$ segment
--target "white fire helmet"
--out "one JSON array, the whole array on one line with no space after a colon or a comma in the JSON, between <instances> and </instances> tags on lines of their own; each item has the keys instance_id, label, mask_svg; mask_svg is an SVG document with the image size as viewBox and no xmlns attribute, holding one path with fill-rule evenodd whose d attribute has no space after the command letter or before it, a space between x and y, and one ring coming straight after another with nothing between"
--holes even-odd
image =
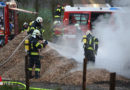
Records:
<instances>
[{"instance_id":1,"label":"white fire helmet","mask_svg":"<svg viewBox=\"0 0 130 90\"><path fill-rule=\"evenodd\" d=\"M91 34L93 33L89 30L87 30L86 35Z\"/></svg>"},{"instance_id":2,"label":"white fire helmet","mask_svg":"<svg viewBox=\"0 0 130 90\"><path fill-rule=\"evenodd\" d=\"M40 36L41 34L39 30L35 29L32 34L32 37L36 38L36 36Z\"/></svg>"},{"instance_id":3,"label":"white fire helmet","mask_svg":"<svg viewBox=\"0 0 130 90\"><path fill-rule=\"evenodd\" d=\"M37 17L36 20L38 23L42 23L43 22L43 18L41 17Z\"/></svg>"}]
</instances>

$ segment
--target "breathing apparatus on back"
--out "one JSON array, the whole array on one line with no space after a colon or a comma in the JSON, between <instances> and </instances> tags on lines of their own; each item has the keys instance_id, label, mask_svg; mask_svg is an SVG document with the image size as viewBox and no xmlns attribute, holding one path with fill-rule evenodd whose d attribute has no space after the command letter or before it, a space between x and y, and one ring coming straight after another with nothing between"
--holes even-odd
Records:
<instances>
[{"instance_id":1,"label":"breathing apparatus on back","mask_svg":"<svg viewBox=\"0 0 130 90\"><path fill-rule=\"evenodd\" d=\"M43 40L43 39L39 30L35 29L33 32L31 37L36 38L39 40ZM30 49L30 41L31 40L27 39L25 41L25 51L28 53ZM31 39L31 38L30 37L30 39Z\"/></svg>"}]
</instances>

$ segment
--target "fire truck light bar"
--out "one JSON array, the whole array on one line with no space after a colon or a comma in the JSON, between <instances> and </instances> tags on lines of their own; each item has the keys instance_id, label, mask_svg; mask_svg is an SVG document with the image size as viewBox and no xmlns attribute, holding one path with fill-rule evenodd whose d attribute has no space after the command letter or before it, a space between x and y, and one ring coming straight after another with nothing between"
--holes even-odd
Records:
<instances>
[{"instance_id":1,"label":"fire truck light bar","mask_svg":"<svg viewBox=\"0 0 130 90\"><path fill-rule=\"evenodd\" d=\"M3 7L7 5L3 2L0 2L0 7Z\"/></svg>"},{"instance_id":2,"label":"fire truck light bar","mask_svg":"<svg viewBox=\"0 0 130 90\"><path fill-rule=\"evenodd\" d=\"M113 7L111 7L110 10L119 10L119 8Z\"/></svg>"}]
</instances>

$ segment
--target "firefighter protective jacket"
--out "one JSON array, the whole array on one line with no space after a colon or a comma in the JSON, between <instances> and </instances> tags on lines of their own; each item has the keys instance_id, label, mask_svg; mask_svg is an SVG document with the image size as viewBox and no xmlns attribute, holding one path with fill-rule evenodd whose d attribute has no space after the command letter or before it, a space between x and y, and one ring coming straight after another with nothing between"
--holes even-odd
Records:
<instances>
[{"instance_id":1,"label":"firefighter protective jacket","mask_svg":"<svg viewBox=\"0 0 130 90\"><path fill-rule=\"evenodd\" d=\"M28 29L28 25L27 27L23 27L22 32L29 30Z\"/></svg>"},{"instance_id":2,"label":"firefighter protective jacket","mask_svg":"<svg viewBox=\"0 0 130 90\"><path fill-rule=\"evenodd\" d=\"M39 43L37 38L35 38L31 37L29 40L30 44L29 47L30 45L29 55L34 56L39 55L39 50L37 49L40 49L46 46L44 45L46 44L41 44Z\"/></svg>"},{"instance_id":3,"label":"firefighter protective jacket","mask_svg":"<svg viewBox=\"0 0 130 90\"><path fill-rule=\"evenodd\" d=\"M94 50L97 52L98 48L98 39L93 36L90 34L86 35L83 36L84 47L85 49Z\"/></svg>"},{"instance_id":4,"label":"firefighter protective jacket","mask_svg":"<svg viewBox=\"0 0 130 90\"><path fill-rule=\"evenodd\" d=\"M27 32L28 34L32 34L35 29L36 29L40 30L41 34L44 32L44 28L43 30L41 24L36 21L35 20L33 24L32 22L32 24L29 28Z\"/></svg>"},{"instance_id":5,"label":"firefighter protective jacket","mask_svg":"<svg viewBox=\"0 0 130 90\"><path fill-rule=\"evenodd\" d=\"M57 18L61 17L61 13L63 12L64 8L65 7L57 7L55 10L55 16L53 17Z\"/></svg>"}]
</instances>

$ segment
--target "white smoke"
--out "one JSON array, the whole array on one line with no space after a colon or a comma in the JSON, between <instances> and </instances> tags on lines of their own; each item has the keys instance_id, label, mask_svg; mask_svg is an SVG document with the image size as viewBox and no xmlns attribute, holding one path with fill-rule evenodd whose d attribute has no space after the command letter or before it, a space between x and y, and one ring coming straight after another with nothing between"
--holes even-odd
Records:
<instances>
[{"instance_id":1,"label":"white smoke","mask_svg":"<svg viewBox=\"0 0 130 90\"><path fill-rule=\"evenodd\" d=\"M130 13L129 8L124 7L122 11L114 13L110 20L103 19L95 25L95 28L94 33L99 39L100 44L99 45L99 49L98 54L96 58L96 66L100 68L104 68L108 70L113 72L117 72L117 73L125 76L130 78L130 54L129 56L130 50L130 40L129 36L130 32L130 16L129 18Z\"/></svg>"},{"instance_id":2,"label":"white smoke","mask_svg":"<svg viewBox=\"0 0 130 90\"><path fill-rule=\"evenodd\" d=\"M72 58L79 62L80 64L82 62L84 57L83 44L81 41L81 37L83 36L80 36L80 38L70 38L70 39L65 37L64 39L64 37L59 40L54 44L55 43L50 43L51 47L58 51L60 54L68 58Z\"/></svg>"},{"instance_id":3,"label":"white smoke","mask_svg":"<svg viewBox=\"0 0 130 90\"><path fill-rule=\"evenodd\" d=\"M121 6L125 7L128 6L126 7L130 6L130 0L113 0L114 7L115 6Z\"/></svg>"},{"instance_id":4,"label":"white smoke","mask_svg":"<svg viewBox=\"0 0 130 90\"><path fill-rule=\"evenodd\" d=\"M98 37L99 41L99 49L96 58L95 67L97 68L101 68L109 70L111 72L116 72L119 74L127 77L130 78L130 37L129 39L130 33L130 16L129 18L130 13L129 9L130 1L128 0L127 1L121 0L117 3L118 0L114 2L115 5L120 6L126 6L127 4L127 7L123 7L121 11L114 13L113 14L110 18L109 20L102 17L99 17L97 21L99 22L95 22L95 28L93 32L96 37ZM52 45L60 54L69 58L73 58L79 62L80 63L84 62L83 61L84 56L83 45L81 42L81 38L79 38L75 44L75 40L73 43L73 40L67 41L62 40L62 44L61 47L56 45ZM74 46L77 45L76 47Z\"/></svg>"}]
</instances>

